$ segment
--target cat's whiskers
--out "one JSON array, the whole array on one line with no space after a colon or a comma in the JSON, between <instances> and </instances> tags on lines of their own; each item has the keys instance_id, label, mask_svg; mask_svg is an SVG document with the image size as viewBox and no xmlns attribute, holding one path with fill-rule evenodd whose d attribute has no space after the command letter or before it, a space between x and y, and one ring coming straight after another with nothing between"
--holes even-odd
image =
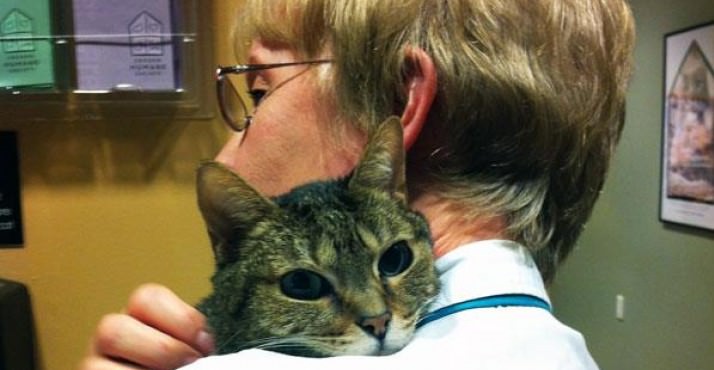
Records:
<instances>
[{"instance_id":1,"label":"cat's whiskers","mask_svg":"<svg viewBox=\"0 0 714 370\"><path fill-rule=\"evenodd\" d=\"M340 348L338 347L350 341L338 337L328 336L329 337L301 335L290 335L292 336L272 337L261 338L241 344L237 350L244 350L254 348L256 349L271 350L282 352L286 350L308 350L314 352L332 352ZM234 337L238 335L237 332Z\"/></svg>"},{"instance_id":2,"label":"cat's whiskers","mask_svg":"<svg viewBox=\"0 0 714 370\"><path fill-rule=\"evenodd\" d=\"M436 297L434 296L426 301L415 310L413 315L408 318L415 320L413 321L418 321L425 313L429 312L429 310L433 302L435 301Z\"/></svg>"},{"instance_id":3,"label":"cat's whiskers","mask_svg":"<svg viewBox=\"0 0 714 370\"><path fill-rule=\"evenodd\" d=\"M254 348L258 349L271 350L282 352L286 350L307 350L314 351L318 348L320 352L334 353L338 353L342 352L344 346L352 342L348 339L342 336L314 336L302 334L296 334L296 335L268 337L252 340L241 344L236 350L244 350ZM413 327L425 312L427 312L434 299L430 299L403 318L403 328ZM240 332L236 332L225 341L224 346L217 349L219 354L224 347L230 346L233 339L240 335Z\"/></svg>"}]
</instances>

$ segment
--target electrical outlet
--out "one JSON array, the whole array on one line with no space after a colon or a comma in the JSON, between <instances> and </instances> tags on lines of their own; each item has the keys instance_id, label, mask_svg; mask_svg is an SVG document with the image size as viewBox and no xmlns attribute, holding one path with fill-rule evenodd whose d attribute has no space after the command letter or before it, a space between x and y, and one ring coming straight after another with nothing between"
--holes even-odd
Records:
<instances>
[{"instance_id":1,"label":"electrical outlet","mask_svg":"<svg viewBox=\"0 0 714 370\"><path fill-rule=\"evenodd\" d=\"M620 321L624 321L625 317L625 299L624 295L618 294L617 296L616 294L615 315L616 319Z\"/></svg>"}]
</instances>

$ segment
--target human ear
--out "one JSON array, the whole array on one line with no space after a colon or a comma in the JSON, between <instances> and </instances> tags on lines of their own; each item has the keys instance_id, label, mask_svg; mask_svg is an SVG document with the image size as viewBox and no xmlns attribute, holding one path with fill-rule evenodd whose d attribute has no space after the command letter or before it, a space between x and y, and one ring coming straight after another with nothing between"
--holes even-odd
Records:
<instances>
[{"instance_id":1,"label":"human ear","mask_svg":"<svg viewBox=\"0 0 714 370\"><path fill-rule=\"evenodd\" d=\"M403 126L403 133L404 147L408 151L418 138L423 128L435 98L436 93L437 77L436 70L432 59L423 49L416 47L408 47L405 53L406 76L405 77L405 87L407 91L407 99L405 107L401 117L401 121Z\"/></svg>"}]
</instances>

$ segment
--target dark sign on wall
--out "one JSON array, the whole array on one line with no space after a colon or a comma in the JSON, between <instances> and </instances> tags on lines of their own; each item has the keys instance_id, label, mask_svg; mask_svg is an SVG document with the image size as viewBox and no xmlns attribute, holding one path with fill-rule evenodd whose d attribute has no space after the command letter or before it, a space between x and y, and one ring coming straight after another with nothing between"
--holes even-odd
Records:
<instances>
[{"instance_id":1,"label":"dark sign on wall","mask_svg":"<svg viewBox=\"0 0 714 370\"><path fill-rule=\"evenodd\" d=\"M19 163L16 132L4 132L0 131L0 248L5 248L22 247L23 241L20 193Z\"/></svg>"}]
</instances>

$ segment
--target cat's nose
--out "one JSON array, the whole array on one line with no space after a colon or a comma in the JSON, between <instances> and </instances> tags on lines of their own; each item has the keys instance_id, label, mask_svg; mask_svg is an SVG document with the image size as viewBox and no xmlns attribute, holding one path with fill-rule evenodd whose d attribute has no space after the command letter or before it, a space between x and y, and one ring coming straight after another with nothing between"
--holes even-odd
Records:
<instances>
[{"instance_id":1,"label":"cat's nose","mask_svg":"<svg viewBox=\"0 0 714 370\"><path fill-rule=\"evenodd\" d=\"M369 334L380 340L383 340L386 334L387 326L391 318L391 313L387 311L385 313L375 316L362 318L358 324L361 328Z\"/></svg>"}]
</instances>

